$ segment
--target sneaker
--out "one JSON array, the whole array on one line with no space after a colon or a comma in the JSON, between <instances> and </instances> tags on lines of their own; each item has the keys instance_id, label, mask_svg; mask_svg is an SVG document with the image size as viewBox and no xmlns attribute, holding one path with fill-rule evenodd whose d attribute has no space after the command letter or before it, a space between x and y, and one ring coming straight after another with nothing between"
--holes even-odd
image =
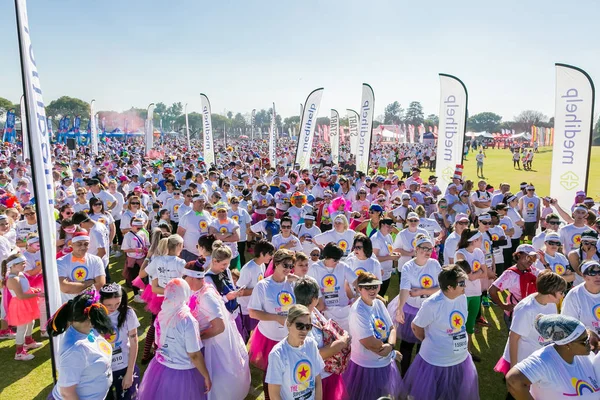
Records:
<instances>
[{"instance_id":1,"label":"sneaker","mask_svg":"<svg viewBox=\"0 0 600 400\"><path fill-rule=\"evenodd\" d=\"M16 333L13 332L9 329L5 329L7 330L0 330L0 339L13 339L16 337Z\"/></svg>"},{"instance_id":2,"label":"sneaker","mask_svg":"<svg viewBox=\"0 0 600 400\"><path fill-rule=\"evenodd\" d=\"M28 361L34 359L34 355L30 354L25 350L22 351L18 353L16 353L14 359L18 361Z\"/></svg>"},{"instance_id":3,"label":"sneaker","mask_svg":"<svg viewBox=\"0 0 600 400\"><path fill-rule=\"evenodd\" d=\"M24 345L24 349L27 350L36 349L44 345L43 344L43 343L33 341L29 343L27 343Z\"/></svg>"},{"instance_id":4,"label":"sneaker","mask_svg":"<svg viewBox=\"0 0 600 400\"><path fill-rule=\"evenodd\" d=\"M41 337L45 338L49 338L49 333L48 335L47 331L41 331Z\"/></svg>"},{"instance_id":5,"label":"sneaker","mask_svg":"<svg viewBox=\"0 0 600 400\"><path fill-rule=\"evenodd\" d=\"M123 256L122 255L122 252L117 250L118 251L114 252L113 256L118 258L119 257Z\"/></svg>"},{"instance_id":6,"label":"sneaker","mask_svg":"<svg viewBox=\"0 0 600 400\"><path fill-rule=\"evenodd\" d=\"M478 318L476 322L479 325L485 326L489 326L489 322L482 316L483 317Z\"/></svg>"},{"instance_id":7,"label":"sneaker","mask_svg":"<svg viewBox=\"0 0 600 400\"><path fill-rule=\"evenodd\" d=\"M133 297L133 301L137 303L145 303L145 301L141 298L139 294Z\"/></svg>"},{"instance_id":8,"label":"sneaker","mask_svg":"<svg viewBox=\"0 0 600 400\"><path fill-rule=\"evenodd\" d=\"M489 296L483 296L482 299L482 305L485 307L489 307L490 305L490 300Z\"/></svg>"}]
</instances>

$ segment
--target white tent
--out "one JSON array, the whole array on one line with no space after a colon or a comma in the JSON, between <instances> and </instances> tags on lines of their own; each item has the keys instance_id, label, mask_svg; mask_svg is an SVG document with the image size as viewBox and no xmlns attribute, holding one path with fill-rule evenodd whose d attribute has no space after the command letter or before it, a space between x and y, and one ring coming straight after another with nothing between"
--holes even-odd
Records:
<instances>
[{"instance_id":1,"label":"white tent","mask_svg":"<svg viewBox=\"0 0 600 400\"><path fill-rule=\"evenodd\" d=\"M494 136L492 134L485 131L481 131L483 132L467 132L466 135L468 137L473 138L477 137L494 138Z\"/></svg>"},{"instance_id":2,"label":"white tent","mask_svg":"<svg viewBox=\"0 0 600 400\"><path fill-rule=\"evenodd\" d=\"M393 139L397 136L395 132L389 130L384 128L381 132L380 132L383 138L389 139Z\"/></svg>"},{"instance_id":3,"label":"white tent","mask_svg":"<svg viewBox=\"0 0 600 400\"><path fill-rule=\"evenodd\" d=\"M531 139L531 134L528 132L522 132L518 134L516 134L511 136L510 139L515 139L520 138L528 140Z\"/></svg>"}]
</instances>

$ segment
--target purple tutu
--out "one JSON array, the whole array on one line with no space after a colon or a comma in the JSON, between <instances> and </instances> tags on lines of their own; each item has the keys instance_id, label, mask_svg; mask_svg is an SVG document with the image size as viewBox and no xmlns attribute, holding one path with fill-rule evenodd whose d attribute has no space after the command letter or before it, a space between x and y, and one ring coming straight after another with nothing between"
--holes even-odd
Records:
<instances>
[{"instance_id":1,"label":"purple tutu","mask_svg":"<svg viewBox=\"0 0 600 400\"><path fill-rule=\"evenodd\" d=\"M145 310L155 315L157 315L160 311L164 300L164 296L159 296L152 291L152 286L148 285L140 297L146 302Z\"/></svg>"},{"instance_id":2,"label":"purple tutu","mask_svg":"<svg viewBox=\"0 0 600 400\"><path fill-rule=\"evenodd\" d=\"M323 399L332 400L343 400L348 398L345 388L344 382L342 376L337 374L333 374L322 380L322 387Z\"/></svg>"},{"instance_id":3,"label":"purple tutu","mask_svg":"<svg viewBox=\"0 0 600 400\"><path fill-rule=\"evenodd\" d=\"M395 319L395 313L393 316L394 321L397 331L399 338L404 341L410 343L420 343L420 341L414 334L412 330L411 325L419 309L409 305L406 302L403 308L404 314L404 324L399 324Z\"/></svg>"},{"instance_id":4,"label":"purple tutu","mask_svg":"<svg viewBox=\"0 0 600 400\"><path fill-rule=\"evenodd\" d=\"M394 360L388 366L376 368L370 368L362 367L350 360L348 367L342 377L350 400L376 399L383 396L391 396L397 399L402 389L402 378Z\"/></svg>"},{"instance_id":5,"label":"purple tutu","mask_svg":"<svg viewBox=\"0 0 600 400\"><path fill-rule=\"evenodd\" d=\"M453 400L457 399L466 400L479 400L479 392L477 371L470 355L461 363L453 366L445 367L435 366L427 363L418 353L409 368L404 378L404 384L402 392L402 398L409 396L414 400L428 400L432 399L441 400Z\"/></svg>"},{"instance_id":6,"label":"purple tutu","mask_svg":"<svg viewBox=\"0 0 600 400\"><path fill-rule=\"evenodd\" d=\"M204 393L205 389L205 383L204 378L196 368L181 370L171 369L161 364L154 358L150 363L144 374L138 393L139 400L206 400L208 396Z\"/></svg>"},{"instance_id":7,"label":"purple tutu","mask_svg":"<svg viewBox=\"0 0 600 400\"><path fill-rule=\"evenodd\" d=\"M267 338L261 333L259 328L256 328L250 339L249 354L250 361L253 365L262 370L265 371L267 370L268 362L268 357L270 353L273 348L278 342Z\"/></svg>"},{"instance_id":8,"label":"purple tutu","mask_svg":"<svg viewBox=\"0 0 600 400\"><path fill-rule=\"evenodd\" d=\"M243 330L242 333L243 340L247 343L249 338L250 338L250 333L255 329L258 324L259 321L250 317L249 315L241 314L241 318Z\"/></svg>"},{"instance_id":9,"label":"purple tutu","mask_svg":"<svg viewBox=\"0 0 600 400\"><path fill-rule=\"evenodd\" d=\"M506 375L510 369L511 368L511 364L506 360L502 357L498 360L498 361L494 368L494 371L497 372L501 373L504 375Z\"/></svg>"}]
</instances>

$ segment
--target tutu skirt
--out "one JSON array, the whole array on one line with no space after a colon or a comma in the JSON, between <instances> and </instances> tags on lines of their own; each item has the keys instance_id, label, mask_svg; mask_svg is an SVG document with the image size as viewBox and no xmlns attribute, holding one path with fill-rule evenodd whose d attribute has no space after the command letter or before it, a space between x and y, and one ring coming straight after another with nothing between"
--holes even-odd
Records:
<instances>
[{"instance_id":1,"label":"tutu skirt","mask_svg":"<svg viewBox=\"0 0 600 400\"><path fill-rule=\"evenodd\" d=\"M43 276L41 273L36 275L29 275L26 273L25 275L29 283L30 287L39 289L43 291L44 289Z\"/></svg>"},{"instance_id":2,"label":"tutu skirt","mask_svg":"<svg viewBox=\"0 0 600 400\"><path fill-rule=\"evenodd\" d=\"M145 309L155 315L156 315L160 312L162 304L164 300L164 296L159 296L153 292L151 287L149 284L142 294L141 297L146 303Z\"/></svg>"},{"instance_id":3,"label":"tutu skirt","mask_svg":"<svg viewBox=\"0 0 600 400\"><path fill-rule=\"evenodd\" d=\"M342 377L350 400L377 399L383 396L391 396L397 399L402 389L402 378L394 360L388 366L376 368L370 368L362 367L350 360L348 367Z\"/></svg>"},{"instance_id":4,"label":"tutu skirt","mask_svg":"<svg viewBox=\"0 0 600 400\"><path fill-rule=\"evenodd\" d=\"M479 392L477 371L470 355L461 363L453 366L445 367L434 366L428 363L418 354L410 366L404 378L404 383L402 393L402 398L409 396L414 400L428 400L432 399L441 400L453 400L457 399L466 400L479 400Z\"/></svg>"},{"instance_id":5,"label":"tutu skirt","mask_svg":"<svg viewBox=\"0 0 600 400\"><path fill-rule=\"evenodd\" d=\"M332 400L342 400L347 398L344 382L342 376L343 375L333 374L322 380L322 387L323 399Z\"/></svg>"},{"instance_id":6,"label":"tutu skirt","mask_svg":"<svg viewBox=\"0 0 600 400\"><path fill-rule=\"evenodd\" d=\"M40 298L34 297L26 299L20 299L17 297L13 297L10 302L7 317L9 325L14 326L18 326L28 324L35 320L40 318L40 314L38 302ZM26 292L31 294L31 291Z\"/></svg>"},{"instance_id":7,"label":"tutu skirt","mask_svg":"<svg viewBox=\"0 0 600 400\"><path fill-rule=\"evenodd\" d=\"M150 363L144 375L139 389L138 394L140 400L206 400L204 377L199 372L196 368L184 370L171 369L161 364L154 358Z\"/></svg>"},{"instance_id":8,"label":"tutu skirt","mask_svg":"<svg viewBox=\"0 0 600 400\"><path fill-rule=\"evenodd\" d=\"M142 290L145 290L146 286L147 286L142 280L139 276L132 281L132 285Z\"/></svg>"},{"instance_id":9,"label":"tutu skirt","mask_svg":"<svg viewBox=\"0 0 600 400\"><path fill-rule=\"evenodd\" d=\"M502 357L498 360L498 361L494 368L494 371L501 373L505 376L507 374L511 367L510 363Z\"/></svg>"},{"instance_id":10,"label":"tutu skirt","mask_svg":"<svg viewBox=\"0 0 600 400\"><path fill-rule=\"evenodd\" d=\"M253 365L262 370L265 371L267 370L268 362L268 358L269 354L273 348L278 342L267 338L260 332L260 328L256 328L250 340L249 353L250 361Z\"/></svg>"},{"instance_id":11,"label":"tutu skirt","mask_svg":"<svg viewBox=\"0 0 600 400\"><path fill-rule=\"evenodd\" d=\"M402 340L409 343L420 343L420 340L416 338L412 330L411 325L418 311L418 309L409 305L406 302L403 308L404 314L404 324L399 324L396 320L396 314L398 307L399 300L399 296L396 296L389 304L387 308L390 315L393 320L397 330L398 337Z\"/></svg>"},{"instance_id":12,"label":"tutu skirt","mask_svg":"<svg viewBox=\"0 0 600 400\"><path fill-rule=\"evenodd\" d=\"M259 214L255 212L252 215L252 224L255 224L265 219L266 219L266 214Z\"/></svg>"}]
</instances>

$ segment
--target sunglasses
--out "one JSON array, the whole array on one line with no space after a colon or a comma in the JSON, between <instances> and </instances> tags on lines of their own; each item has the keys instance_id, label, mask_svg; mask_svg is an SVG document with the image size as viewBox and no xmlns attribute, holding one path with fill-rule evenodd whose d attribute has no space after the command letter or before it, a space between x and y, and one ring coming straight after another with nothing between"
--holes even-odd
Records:
<instances>
[{"instance_id":1,"label":"sunglasses","mask_svg":"<svg viewBox=\"0 0 600 400\"><path fill-rule=\"evenodd\" d=\"M65 215L69 216L75 214L72 212L65 212Z\"/></svg>"},{"instance_id":2,"label":"sunglasses","mask_svg":"<svg viewBox=\"0 0 600 400\"><path fill-rule=\"evenodd\" d=\"M296 329L300 331L310 331L313 327L311 323L306 324L299 322L295 322L294 324Z\"/></svg>"},{"instance_id":3,"label":"sunglasses","mask_svg":"<svg viewBox=\"0 0 600 400\"><path fill-rule=\"evenodd\" d=\"M417 223L420 221L417 219L411 219L407 220L409 223Z\"/></svg>"},{"instance_id":4,"label":"sunglasses","mask_svg":"<svg viewBox=\"0 0 600 400\"><path fill-rule=\"evenodd\" d=\"M318 253L311 253L310 256L313 257L318 257L321 255Z\"/></svg>"},{"instance_id":5,"label":"sunglasses","mask_svg":"<svg viewBox=\"0 0 600 400\"><path fill-rule=\"evenodd\" d=\"M547 245L556 246L560 246L563 244L559 241L549 241L545 243L549 244Z\"/></svg>"},{"instance_id":6,"label":"sunglasses","mask_svg":"<svg viewBox=\"0 0 600 400\"><path fill-rule=\"evenodd\" d=\"M584 272L583 271L583 275L590 276L596 276L600 275L600 270L596 269L591 270L589 269Z\"/></svg>"},{"instance_id":7,"label":"sunglasses","mask_svg":"<svg viewBox=\"0 0 600 400\"><path fill-rule=\"evenodd\" d=\"M551 221L547 222L547 224L552 225L560 225L560 221Z\"/></svg>"},{"instance_id":8,"label":"sunglasses","mask_svg":"<svg viewBox=\"0 0 600 400\"><path fill-rule=\"evenodd\" d=\"M592 246L596 244L596 242L590 241L583 241L582 240L581 245L585 245Z\"/></svg>"},{"instance_id":9,"label":"sunglasses","mask_svg":"<svg viewBox=\"0 0 600 400\"><path fill-rule=\"evenodd\" d=\"M273 213L266 213L266 216L275 216L275 214Z\"/></svg>"},{"instance_id":10,"label":"sunglasses","mask_svg":"<svg viewBox=\"0 0 600 400\"><path fill-rule=\"evenodd\" d=\"M96 203L91 205L93 206L91 207L102 206L102 204L100 203Z\"/></svg>"},{"instance_id":11,"label":"sunglasses","mask_svg":"<svg viewBox=\"0 0 600 400\"><path fill-rule=\"evenodd\" d=\"M365 247L362 246L354 246L354 250L361 250Z\"/></svg>"},{"instance_id":12,"label":"sunglasses","mask_svg":"<svg viewBox=\"0 0 600 400\"><path fill-rule=\"evenodd\" d=\"M176 196L179 195L181 195L181 193L177 192L172 193Z\"/></svg>"},{"instance_id":13,"label":"sunglasses","mask_svg":"<svg viewBox=\"0 0 600 400\"><path fill-rule=\"evenodd\" d=\"M23 214L27 217L29 216L33 216L36 214L34 213L25 213Z\"/></svg>"},{"instance_id":14,"label":"sunglasses","mask_svg":"<svg viewBox=\"0 0 600 400\"><path fill-rule=\"evenodd\" d=\"M432 252L433 250L433 248L431 247L426 247L418 246L418 248L426 252Z\"/></svg>"},{"instance_id":15,"label":"sunglasses","mask_svg":"<svg viewBox=\"0 0 600 400\"><path fill-rule=\"evenodd\" d=\"M462 225L468 225L468 221L460 221L462 222L457 222L457 224Z\"/></svg>"},{"instance_id":16,"label":"sunglasses","mask_svg":"<svg viewBox=\"0 0 600 400\"><path fill-rule=\"evenodd\" d=\"M233 205L234 204L239 204L239 202L237 201L235 201L230 203Z\"/></svg>"},{"instance_id":17,"label":"sunglasses","mask_svg":"<svg viewBox=\"0 0 600 400\"><path fill-rule=\"evenodd\" d=\"M528 192L532 192L536 190L534 189L527 189Z\"/></svg>"},{"instance_id":18,"label":"sunglasses","mask_svg":"<svg viewBox=\"0 0 600 400\"><path fill-rule=\"evenodd\" d=\"M486 226L491 224L490 222L484 221L479 221L480 224L485 225L486 225Z\"/></svg>"},{"instance_id":19,"label":"sunglasses","mask_svg":"<svg viewBox=\"0 0 600 400\"><path fill-rule=\"evenodd\" d=\"M369 291L377 290L379 289L379 285L362 285L364 286L359 286L363 289Z\"/></svg>"},{"instance_id":20,"label":"sunglasses","mask_svg":"<svg viewBox=\"0 0 600 400\"><path fill-rule=\"evenodd\" d=\"M289 269L289 270L293 269L294 265L294 263L284 263L280 264L285 268L283 269Z\"/></svg>"},{"instance_id":21,"label":"sunglasses","mask_svg":"<svg viewBox=\"0 0 600 400\"><path fill-rule=\"evenodd\" d=\"M385 200L381 199L383 200L379 200L376 202L381 203L385 203Z\"/></svg>"},{"instance_id":22,"label":"sunglasses","mask_svg":"<svg viewBox=\"0 0 600 400\"><path fill-rule=\"evenodd\" d=\"M284 229L291 229L292 226L290 225L281 225L281 228Z\"/></svg>"},{"instance_id":23,"label":"sunglasses","mask_svg":"<svg viewBox=\"0 0 600 400\"><path fill-rule=\"evenodd\" d=\"M132 202L129 204L134 205L139 205L142 203L138 202Z\"/></svg>"},{"instance_id":24,"label":"sunglasses","mask_svg":"<svg viewBox=\"0 0 600 400\"><path fill-rule=\"evenodd\" d=\"M466 287L466 281L464 280L460 280L462 281L458 281L457 284L458 287L464 287L462 288Z\"/></svg>"},{"instance_id":25,"label":"sunglasses","mask_svg":"<svg viewBox=\"0 0 600 400\"><path fill-rule=\"evenodd\" d=\"M187 195L184 197L188 198L192 198L194 196L191 195Z\"/></svg>"}]
</instances>

